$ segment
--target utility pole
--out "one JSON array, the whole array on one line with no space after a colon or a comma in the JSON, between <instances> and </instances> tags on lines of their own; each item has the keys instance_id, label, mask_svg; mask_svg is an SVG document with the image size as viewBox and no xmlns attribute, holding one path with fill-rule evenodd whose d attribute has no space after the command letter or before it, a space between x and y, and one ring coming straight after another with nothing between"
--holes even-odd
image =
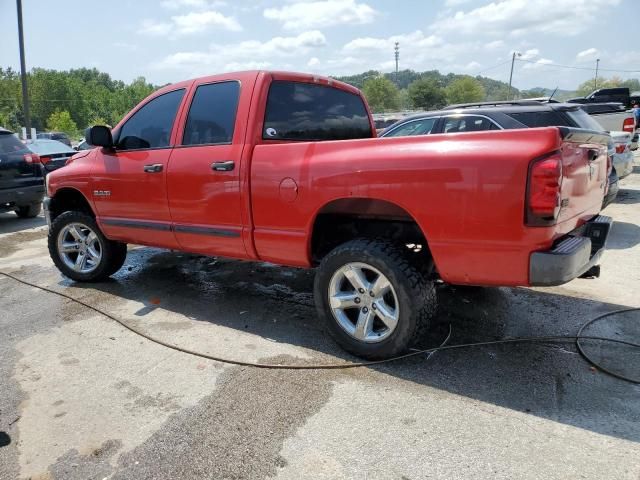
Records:
<instances>
[{"instance_id":1,"label":"utility pole","mask_svg":"<svg viewBox=\"0 0 640 480\"><path fill-rule=\"evenodd\" d=\"M25 120L25 124L27 133L27 139L31 134L31 123L29 107L29 102L26 72L26 66L24 48L23 19L22 18L22 4L21 0L17 0L17 13L18 23L19 43L21 70L21 79L23 103L23 108Z\"/></svg>"},{"instance_id":2,"label":"utility pole","mask_svg":"<svg viewBox=\"0 0 640 480\"><path fill-rule=\"evenodd\" d=\"M399 57L399 42L395 42L394 52L395 56L395 79L396 85L398 85Z\"/></svg>"},{"instance_id":3,"label":"utility pole","mask_svg":"<svg viewBox=\"0 0 640 480\"><path fill-rule=\"evenodd\" d=\"M594 82L594 90L598 89L597 88L598 71L599 67L599 64L600 58L596 59L596 66Z\"/></svg>"},{"instance_id":4,"label":"utility pole","mask_svg":"<svg viewBox=\"0 0 640 480\"><path fill-rule=\"evenodd\" d=\"M510 100L512 96L512 81L514 66L516 56L520 57L522 55L518 52L514 51L512 55L512 59L511 66L509 84L509 92L508 94Z\"/></svg>"}]
</instances>

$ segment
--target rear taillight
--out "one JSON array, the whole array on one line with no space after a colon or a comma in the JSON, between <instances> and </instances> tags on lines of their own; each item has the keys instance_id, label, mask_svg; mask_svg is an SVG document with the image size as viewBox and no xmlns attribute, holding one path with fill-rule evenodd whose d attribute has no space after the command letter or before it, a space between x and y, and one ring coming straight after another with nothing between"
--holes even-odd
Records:
<instances>
[{"instance_id":1,"label":"rear taillight","mask_svg":"<svg viewBox=\"0 0 640 480\"><path fill-rule=\"evenodd\" d=\"M51 158L46 156L41 156L40 159L40 163L42 163L44 165L48 164L51 160Z\"/></svg>"},{"instance_id":2,"label":"rear taillight","mask_svg":"<svg viewBox=\"0 0 640 480\"><path fill-rule=\"evenodd\" d=\"M627 145L625 144L618 144L620 145L616 145L615 149L617 154L621 154L625 152L627 147Z\"/></svg>"},{"instance_id":3,"label":"rear taillight","mask_svg":"<svg viewBox=\"0 0 640 480\"><path fill-rule=\"evenodd\" d=\"M623 131L633 133L635 128L635 122L634 118L627 118L623 121L623 125L622 129Z\"/></svg>"},{"instance_id":4,"label":"rear taillight","mask_svg":"<svg viewBox=\"0 0 640 480\"><path fill-rule=\"evenodd\" d=\"M24 157L24 161L28 164L38 164L42 163L40 158L38 154L32 153L28 153L30 154L24 154L23 159Z\"/></svg>"},{"instance_id":5,"label":"rear taillight","mask_svg":"<svg viewBox=\"0 0 640 480\"><path fill-rule=\"evenodd\" d=\"M560 154L558 153L536 161L530 166L527 194L527 225L547 225L554 224L560 211L561 203L562 159Z\"/></svg>"}]
</instances>

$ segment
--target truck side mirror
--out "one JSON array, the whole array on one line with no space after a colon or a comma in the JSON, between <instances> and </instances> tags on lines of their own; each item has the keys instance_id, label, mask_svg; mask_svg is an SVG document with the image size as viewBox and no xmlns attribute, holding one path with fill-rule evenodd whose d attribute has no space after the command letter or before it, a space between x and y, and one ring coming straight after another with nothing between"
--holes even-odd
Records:
<instances>
[{"instance_id":1,"label":"truck side mirror","mask_svg":"<svg viewBox=\"0 0 640 480\"><path fill-rule=\"evenodd\" d=\"M108 127L101 125L90 127L85 130L85 138L87 142L91 145L95 146L99 146L107 148L112 148L114 147L112 134L110 129Z\"/></svg>"}]
</instances>

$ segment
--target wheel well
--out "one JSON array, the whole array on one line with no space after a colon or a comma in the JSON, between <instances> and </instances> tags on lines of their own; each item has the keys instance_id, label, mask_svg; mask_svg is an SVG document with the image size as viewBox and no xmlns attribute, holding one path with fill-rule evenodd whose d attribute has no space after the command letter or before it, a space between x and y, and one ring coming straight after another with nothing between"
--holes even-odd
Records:
<instances>
[{"instance_id":1,"label":"wheel well","mask_svg":"<svg viewBox=\"0 0 640 480\"><path fill-rule=\"evenodd\" d=\"M89 203L82 193L75 189L71 188L63 188L58 191L51 200L49 207L51 221L61 214L67 211L80 211L88 214L95 218L95 215Z\"/></svg>"},{"instance_id":2,"label":"wheel well","mask_svg":"<svg viewBox=\"0 0 640 480\"><path fill-rule=\"evenodd\" d=\"M314 222L311 240L311 258L314 265L319 264L323 257L338 245L355 238L386 238L407 246L408 251L418 254L424 260L431 259L426 238L416 221L407 211L393 203L381 200L367 199L342 199L334 201L324 206L319 212Z\"/></svg>"}]
</instances>

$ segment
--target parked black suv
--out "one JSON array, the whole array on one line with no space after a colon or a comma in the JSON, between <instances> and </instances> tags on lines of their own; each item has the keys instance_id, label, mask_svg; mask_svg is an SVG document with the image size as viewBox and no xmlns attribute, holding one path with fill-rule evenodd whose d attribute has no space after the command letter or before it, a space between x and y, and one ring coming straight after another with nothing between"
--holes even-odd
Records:
<instances>
[{"instance_id":1,"label":"parked black suv","mask_svg":"<svg viewBox=\"0 0 640 480\"><path fill-rule=\"evenodd\" d=\"M409 136L442 133L451 133L556 126L564 126L599 131L603 128L577 104L548 102L533 100L521 100L509 102L485 102L469 104L452 105L441 110L421 113L403 119L385 129L379 137ZM613 201L618 191L618 178L616 172L613 168L609 177L609 191L603 202L603 208Z\"/></svg>"},{"instance_id":2,"label":"parked black suv","mask_svg":"<svg viewBox=\"0 0 640 480\"><path fill-rule=\"evenodd\" d=\"M31 218L37 216L40 212L45 191L44 184L44 173L37 157L10 131L0 128L0 211L15 211L20 218Z\"/></svg>"}]
</instances>

